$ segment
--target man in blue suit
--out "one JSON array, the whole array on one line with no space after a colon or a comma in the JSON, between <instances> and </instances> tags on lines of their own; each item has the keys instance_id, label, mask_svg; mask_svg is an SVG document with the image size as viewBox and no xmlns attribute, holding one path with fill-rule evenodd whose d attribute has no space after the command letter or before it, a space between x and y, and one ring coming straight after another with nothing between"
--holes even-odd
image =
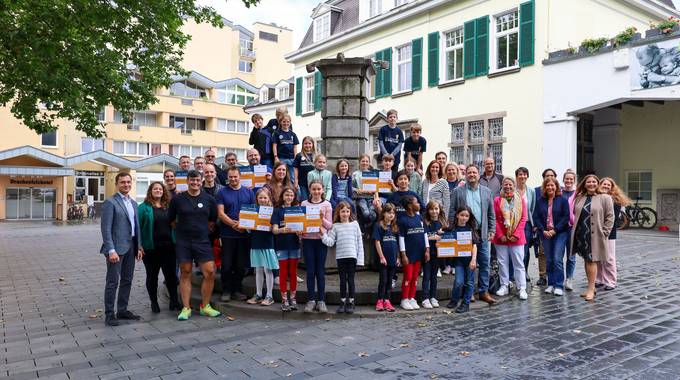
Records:
<instances>
[{"instance_id":1,"label":"man in blue suit","mask_svg":"<svg viewBox=\"0 0 680 380\"><path fill-rule=\"evenodd\" d=\"M100 253L106 256L107 270L104 300L105 304L105 323L110 326L117 326L120 320L137 320L141 318L127 309L135 265L135 260L140 261L144 254L141 244L141 236L137 212L137 204L129 195L132 185L132 176L126 172L120 172L115 178L117 193L105 201L102 207L101 222L101 232L103 242ZM117 313L114 312L114 306L117 302ZM116 291L119 295L116 300Z\"/></svg>"}]
</instances>

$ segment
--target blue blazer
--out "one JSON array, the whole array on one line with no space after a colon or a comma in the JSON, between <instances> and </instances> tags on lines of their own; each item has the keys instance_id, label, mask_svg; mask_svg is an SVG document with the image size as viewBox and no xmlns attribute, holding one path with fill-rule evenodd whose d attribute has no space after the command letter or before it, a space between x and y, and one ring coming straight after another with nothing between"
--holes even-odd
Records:
<instances>
[{"instance_id":1,"label":"blue blazer","mask_svg":"<svg viewBox=\"0 0 680 380\"><path fill-rule=\"evenodd\" d=\"M569 207L568 200L560 196L556 196L553 200L552 212L554 228L556 232L565 232L569 230ZM538 230L543 231L547 230L548 202L548 198L541 197L536 200L535 210L534 208L533 217L534 227L538 228Z\"/></svg>"},{"instance_id":2,"label":"blue blazer","mask_svg":"<svg viewBox=\"0 0 680 380\"><path fill-rule=\"evenodd\" d=\"M134 214L135 226L135 236L133 240L132 235L132 228L128 214L127 208L125 207L123 199L118 192L105 201L102 206L101 221L101 232L103 243L99 253L107 255L110 250L115 250L118 255L123 255L132 249L133 255L137 255L137 250L141 246L141 231L138 216L138 210L137 203L132 199L132 206Z\"/></svg>"}]
</instances>

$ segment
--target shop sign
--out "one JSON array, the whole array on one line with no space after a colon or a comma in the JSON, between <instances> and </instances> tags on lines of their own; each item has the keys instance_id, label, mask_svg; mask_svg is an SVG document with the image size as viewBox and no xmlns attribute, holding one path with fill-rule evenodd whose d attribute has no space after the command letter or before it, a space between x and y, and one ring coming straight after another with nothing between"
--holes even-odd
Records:
<instances>
[{"instance_id":1,"label":"shop sign","mask_svg":"<svg viewBox=\"0 0 680 380\"><path fill-rule=\"evenodd\" d=\"M75 171L75 176L92 177L102 177L104 176L104 172L102 171L95 171L77 170L79 171Z\"/></svg>"},{"instance_id":2,"label":"shop sign","mask_svg":"<svg viewBox=\"0 0 680 380\"><path fill-rule=\"evenodd\" d=\"M53 184L53 180L47 179L10 179L10 184L25 185L51 185Z\"/></svg>"}]
</instances>

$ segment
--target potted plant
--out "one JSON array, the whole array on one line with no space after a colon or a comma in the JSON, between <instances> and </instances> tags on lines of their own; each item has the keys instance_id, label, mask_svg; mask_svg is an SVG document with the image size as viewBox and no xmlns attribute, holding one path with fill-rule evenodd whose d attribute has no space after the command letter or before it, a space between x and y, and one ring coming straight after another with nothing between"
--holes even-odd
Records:
<instances>
[{"instance_id":1,"label":"potted plant","mask_svg":"<svg viewBox=\"0 0 680 380\"><path fill-rule=\"evenodd\" d=\"M653 23L650 25L651 29L646 32L646 37L654 36L660 34L668 34L675 31L679 30L680 19L671 16L666 20L662 21L657 24ZM657 30L657 33L654 33L653 30Z\"/></svg>"},{"instance_id":2,"label":"potted plant","mask_svg":"<svg viewBox=\"0 0 680 380\"><path fill-rule=\"evenodd\" d=\"M582 41L580 47L579 52L586 52L592 54L598 52L599 50L607 45L608 39L603 37L602 38L586 39Z\"/></svg>"},{"instance_id":3,"label":"potted plant","mask_svg":"<svg viewBox=\"0 0 680 380\"><path fill-rule=\"evenodd\" d=\"M612 39L611 43L613 47L618 47L624 45L632 40L637 39L641 36L640 35L635 27L630 27L619 33Z\"/></svg>"}]
</instances>

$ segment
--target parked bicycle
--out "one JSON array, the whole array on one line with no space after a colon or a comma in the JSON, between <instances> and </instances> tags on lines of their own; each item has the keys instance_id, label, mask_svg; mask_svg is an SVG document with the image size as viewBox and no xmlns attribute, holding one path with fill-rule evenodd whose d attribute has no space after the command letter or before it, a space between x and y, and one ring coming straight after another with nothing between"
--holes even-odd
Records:
<instances>
[{"instance_id":1,"label":"parked bicycle","mask_svg":"<svg viewBox=\"0 0 680 380\"><path fill-rule=\"evenodd\" d=\"M70 205L67 211L67 220L78 220L82 221L84 217L84 214L82 208L77 204L75 203Z\"/></svg>"},{"instance_id":2,"label":"parked bicycle","mask_svg":"<svg viewBox=\"0 0 680 380\"><path fill-rule=\"evenodd\" d=\"M657 223L657 212L653 209L649 207L640 207L639 204L641 197L637 197L635 204L627 207L618 215L617 225L619 229L625 229L631 226L635 226L646 229L654 229Z\"/></svg>"}]
</instances>

